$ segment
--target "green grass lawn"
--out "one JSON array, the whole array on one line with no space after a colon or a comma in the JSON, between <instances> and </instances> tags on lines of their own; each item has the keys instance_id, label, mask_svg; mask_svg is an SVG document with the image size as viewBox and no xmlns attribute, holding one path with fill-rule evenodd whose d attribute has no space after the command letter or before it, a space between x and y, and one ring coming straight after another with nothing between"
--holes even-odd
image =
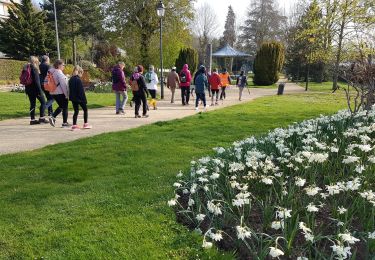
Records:
<instances>
[{"instance_id":1,"label":"green grass lawn","mask_svg":"<svg viewBox=\"0 0 375 260\"><path fill-rule=\"evenodd\" d=\"M309 82L308 90L312 91L321 92L326 92L331 93L332 91L332 87L333 83L332 81L328 81L326 82L319 83L313 82ZM304 88L305 88L305 82L298 82L298 85ZM346 85L346 83L342 82L338 82L339 86L345 87ZM337 90L337 92L343 92L343 91L342 87L341 89Z\"/></svg>"},{"instance_id":2,"label":"green grass lawn","mask_svg":"<svg viewBox=\"0 0 375 260\"><path fill-rule=\"evenodd\" d=\"M233 255L220 253L214 250L204 251L201 247L201 238L188 231L185 227L177 223L173 212L166 203L173 195L172 185L175 180L175 174L181 169L188 169L190 160L212 153L212 147L229 146L232 142L254 134L258 135L277 127L286 126L291 123L323 114L330 114L345 106L345 102L336 95L310 93L298 95L272 96L228 108L173 121L156 123L152 125L122 132L105 134L68 143L51 146L39 150L10 155L0 156L0 259L200 259L230 259Z\"/></svg>"},{"instance_id":3,"label":"green grass lawn","mask_svg":"<svg viewBox=\"0 0 375 260\"><path fill-rule=\"evenodd\" d=\"M25 93L4 92L0 92L0 120L3 120L12 118L28 116L29 106L29 102L28 98ZM88 106L90 108L98 108L102 107L111 106L115 104L115 95L111 93L97 93L87 92ZM39 112L39 103L37 100L37 116ZM71 103L69 101L70 109L72 109ZM56 103L54 103L54 108L56 107Z\"/></svg>"}]
</instances>

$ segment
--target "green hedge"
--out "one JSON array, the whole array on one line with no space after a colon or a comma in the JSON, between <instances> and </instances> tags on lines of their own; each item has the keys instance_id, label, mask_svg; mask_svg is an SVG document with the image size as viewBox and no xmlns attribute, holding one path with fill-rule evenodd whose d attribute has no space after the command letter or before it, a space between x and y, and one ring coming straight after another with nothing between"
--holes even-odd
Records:
<instances>
[{"instance_id":1,"label":"green hedge","mask_svg":"<svg viewBox=\"0 0 375 260\"><path fill-rule=\"evenodd\" d=\"M23 66L27 63L26 61L22 61L5 59L0 59L0 84L7 84L16 83L19 81L19 77Z\"/></svg>"}]
</instances>

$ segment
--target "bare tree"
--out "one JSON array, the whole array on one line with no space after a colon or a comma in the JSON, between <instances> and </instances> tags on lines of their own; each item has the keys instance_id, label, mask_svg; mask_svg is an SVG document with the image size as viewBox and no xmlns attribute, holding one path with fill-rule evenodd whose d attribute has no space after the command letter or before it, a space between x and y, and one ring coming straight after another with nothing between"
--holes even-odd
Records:
<instances>
[{"instance_id":1,"label":"bare tree","mask_svg":"<svg viewBox=\"0 0 375 260\"><path fill-rule=\"evenodd\" d=\"M199 46L199 57L200 63L206 64L206 51L207 45L211 42L214 37L215 39L218 29L217 15L215 13L212 7L207 3L205 3L197 8L193 25L195 33L198 38Z\"/></svg>"}]
</instances>

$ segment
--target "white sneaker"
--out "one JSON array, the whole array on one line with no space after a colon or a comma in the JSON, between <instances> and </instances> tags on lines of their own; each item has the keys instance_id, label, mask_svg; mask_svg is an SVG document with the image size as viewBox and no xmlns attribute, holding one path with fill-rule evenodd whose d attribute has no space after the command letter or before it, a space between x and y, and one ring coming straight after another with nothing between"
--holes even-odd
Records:
<instances>
[{"instance_id":1,"label":"white sneaker","mask_svg":"<svg viewBox=\"0 0 375 260\"><path fill-rule=\"evenodd\" d=\"M197 111L199 111L199 108L197 107L194 109Z\"/></svg>"}]
</instances>

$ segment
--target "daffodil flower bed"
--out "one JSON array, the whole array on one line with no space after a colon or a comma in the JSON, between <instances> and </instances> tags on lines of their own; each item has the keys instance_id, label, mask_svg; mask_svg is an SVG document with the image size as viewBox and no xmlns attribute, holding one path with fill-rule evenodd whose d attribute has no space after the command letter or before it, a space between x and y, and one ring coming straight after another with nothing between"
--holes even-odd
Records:
<instances>
[{"instance_id":1,"label":"daffodil flower bed","mask_svg":"<svg viewBox=\"0 0 375 260\"><path fill-rule=\"evenodd\" d=\"M277 129L260 138L251 137L234 143L230 148L215 148L215 154L192 162L189 173L180 172L175 183L175 197L168 201L168 205L174 208L178 220L203 235L203 247L210 248L215 244L220 248L226 250L235 250L238 258L255 259L277 258L282 259L373 259L375 255L375 109L369 112L364 111L353 115L346 111L341 111L332 116L324 116L292 125L285 129Z\"/></svg>"}]
</instances>

